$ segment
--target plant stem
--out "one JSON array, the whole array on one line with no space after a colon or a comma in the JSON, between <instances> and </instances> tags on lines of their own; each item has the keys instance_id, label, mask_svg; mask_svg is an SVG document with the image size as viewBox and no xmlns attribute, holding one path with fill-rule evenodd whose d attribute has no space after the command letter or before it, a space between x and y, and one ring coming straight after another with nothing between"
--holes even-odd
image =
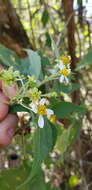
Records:
<instances>
[{"instance_id":1,"label":"plant stem","mask_svg":"<svg viewBox=\"0 0 92 190\"><path fill-rule=\"evenodd\" d=\"M41 82L40 83L37 87L39 88L39 87L48 82L57 78L55 77L58 77L58 73L56 73L52 75L51 76L46 78Z\"/></svg>"}]
</instances>

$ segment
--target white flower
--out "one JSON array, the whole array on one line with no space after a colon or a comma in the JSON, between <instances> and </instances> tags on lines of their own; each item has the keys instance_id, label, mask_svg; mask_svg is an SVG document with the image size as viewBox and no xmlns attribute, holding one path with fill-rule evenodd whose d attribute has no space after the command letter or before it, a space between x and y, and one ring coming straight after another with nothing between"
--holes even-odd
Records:
<instances>
[{"instance_id":1,"label":"white flower","mask_svg":"<svg viewBox=\"0 0 92 190\"><path fill-rule=\"evenodd\" d=\"M41 128L45 127L44 126L44 116L50 117L49 116L54 114L53 110L47 108L46 105L46 100L47 99L43 98L37 103L32 103L31 105L31 109L33 112L38 114L39 115L38 120L38 126Z\"/></svg>"},{"instance_id":2,"label":"white flower","mask_svg":"<svg viewBox=\"0 0 92 190\"><path fill-rule=\"evenodd\" d=\"M59 72L61 76L60 76L59 80L61 83L64 82L69 83L68 75L69 77L71 70L72 69L68 68L64 67L66 68L60 70Z\"/></svg>"},{"instance_id":3,"label":"white flower","mask_svg":"<svg viewBox=\"0 0 92 190\"><path fill-rule=\"evenodd\" d=\"M69 81L68 76L69 76L71 71L70 66L71 65L67 65L67 67L64 65L62 61L60 61L58 65L57 63L57 67L59 68L59 72L60 76L59 80L62 84L63 82L68 83Z\"/></svg>"},{"instance_id":4,"label":"white flower","mask_svg":"<svg viewBox=\"0 0 92 190\"><path fill-rule=\"evenodd\" d=\"M60 70L65 68L65 67L64 63L60 60L56 60L58 61L58 64L56 64L56 68L59 68Z\"/></svg>"},{"instance_id":5,"label":"white flower","mask_svg":"<svg viewBox=\"0 0 92 190\"><path fill-rule=\"evenodd\" d=\"M69 83L69 81L68 77L70 74L71 73L70 64L69 59L70 61L69 57L65 56L63 56L62 55L61 60L55 60L59 63L55 65L57 66L54 67L58 68L58 72L60 75L59 80L61 83L66 82L64 83Z\"/></svg>"}]
</instances>

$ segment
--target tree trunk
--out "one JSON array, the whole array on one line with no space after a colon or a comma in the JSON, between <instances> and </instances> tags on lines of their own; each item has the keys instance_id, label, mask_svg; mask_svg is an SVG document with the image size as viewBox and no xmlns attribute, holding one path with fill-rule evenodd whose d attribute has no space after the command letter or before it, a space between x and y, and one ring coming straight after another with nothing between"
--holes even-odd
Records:
<instances>
[{"instance_id":1,"label":"tree trunk","mask_svg":"<svg viewBox=\"0 0 92 190\"><path fill-rule=\"evenodd\" d=\"M74 15L73 4L73 0L62 0L64 11L65 16L65 20L67 24L67 32L68 48L68 52L71 57L71 67L73 72L75 71L76 67L77 60L76 55L76 49L75 51L76 47L75 34L75 26ZM72 102L79 104L80 104L80 91L78 90L73 93L72 94ZM77 83L79 82L77 76L78 76L76 72L75 78L76 77L72 82L75 82L73 83L77 82Z\"/></svg>"},{"instance_id":2,"label":"tree trunk","mask_svg":"<svg viewBox=\"0 0 92 190\"><path fill-rule=\"evenodd\" d=\"M30 43L26 33L23 27L23 25L22 25L18 16L16 13L16 11L13 7L10 1L8 0L0 0L0 43L13 50L20 56L25 56L25 54L22 49L23 48L29 48L29 47L33 49L33 47Z\"/></svg>"},{"instance_id":3,"label":"tree trunk","mask_svg":"<svg viewBox=\"0 0 92 190\"><path fill-rule=\"evenodd\" d=\"M73 0L61 0L63 1L63 5L65 17L65 20L67 24L67 32L68 46L68 52L71 57L72 65L72 69L73 71L76 67L76 61L75 48L76 44L75 39L74 33L75 35L75 26L74 17L73 4Z\"/></svg>"},{"instance_id":4,"label":"tree trunk","mask_svg":"<svg viewBox=\"0 0 92 190\"><path fill-rule=\"evenodd\" d=\"M79 2L78 9L78 15L79 19L78 17L80 26L83 30L84 27L83 20L83 9L84 9L83 5L83 1L82 0Z\"/></svg>"}]
</instances>

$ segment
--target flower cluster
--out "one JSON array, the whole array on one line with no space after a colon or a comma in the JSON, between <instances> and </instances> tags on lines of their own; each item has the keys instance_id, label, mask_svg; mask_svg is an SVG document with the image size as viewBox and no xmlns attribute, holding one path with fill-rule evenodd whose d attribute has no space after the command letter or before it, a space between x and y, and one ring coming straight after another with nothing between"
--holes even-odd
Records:
<instances>
[{"instance_id":1,"label":"flower cluster","mask_svg":"<svg viewBox=\"0 0 92 190\"><path fill-rule=\"evenodd\" d=\"M0 72L0 80L4 81L3 82L2 85L4 93L9 97L11 101L10 102L11 104L15 103L20 104L25 107L29 109L27 110L33 111L38 117L38 126L41 128L45 127L44 126L44 117L47 117L51 122L55 123L56 121L56 117L53 110L48 108L48 104L47 97L56 97L59 95L55 92L53 92L46 94L42 94L42 93L39 89L41 85L45 84L46 82L54 80L58 78L60 82L64 82L68 83L69 81L68 75L69 76L71 72L70 65L71 62L70 57L66 56L62 56L60 60L56 60L57 63L55 67L56 67L54 74L51 75L51 76L44 78L44 80L40 82L41 81L36 81L34 77L32 75L24 76L20 75L19 71L13 71L13 67L11 67L8 69L7 70L3 69ZM29 101L28 105L24 104L24 98L27 97ZM11 94L10 88L12 89L13 93ZM42 97L46 97L46 99L44 98ZM10 90L10 94L9 92Z\"/></svg>"},{"instance_id":2,"label":"flower cluster","mask_svg":"<svg viewBox=\"0 0 92 190\"><path fill-rule=\"evenodd\" d=\"M39 89L35 87L34 88L30 88L28 91L28 97L34 102L36 102L40 99L41 95L41 91L37 90Z\"/></svg>"},{"instance_id":3,"label":"flower cluster","mask_svg":"<svg viewBox=\"0 0 92 190\"><path fill-rule=\"evenodd\" d=\"M69 81L68 76L70 75L71 71L70 67L71 61L70 57L68 56L62 56L60 60L55 60L59 63L55 65L57 66L56 67L60 70L58 72L60 76L59 80L62 84L62 82L68 83Z\"/></svg>"},{"instance_id":4,"label":"flower cluster","mask_svg":"<svg viewBox=\"0 0 92 190\"><path fill-rule=\"evenodd\" d=\"M0 72L0 80L3 80L6 84L11 85L16 81L18 80L16 79L20 76L19 71L13 71L13 67L9 67L9 69L8 70L2 69Z\"/></svg>"}]
</instances>

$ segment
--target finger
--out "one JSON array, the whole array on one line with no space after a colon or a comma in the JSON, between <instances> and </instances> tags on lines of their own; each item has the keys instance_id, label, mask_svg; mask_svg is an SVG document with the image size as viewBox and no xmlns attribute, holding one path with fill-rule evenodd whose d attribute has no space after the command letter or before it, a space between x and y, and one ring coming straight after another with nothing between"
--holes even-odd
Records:
<instances>
[{"instance_id":1,"label":"finger","mask_svg":"<svg viewBox=\"0 0 92 190\"><path fill-rule=\"evenodd\" d=\"M0 89L2 89L2 81L0 79ZM4 66L0 65L0 71L4 68L2 67Z\"/></svg>"},{"instance_id":2,"label":"finger","mask_svg":"<svg viewBox=\"0 0 92 190\"><path fill-rule=\"evenodd\" d=\"M2 81L0 79L0 89L2 89Z\"/></svg>"},{"instance_id":3,"label":"finger","mask_svg":"<svg viewBox=\"0 0 92 190\"><path fill-rule=\"evenodd\" d=\"M10 99L12 99L17 93L17 86L15 85L8 85L3 82L2 83L2 90L5 95Z\"/></svg>"},{"instance_id":4,"label":"finger","mask_svg":"<svg viewBox=\"0 0 92 190\"><path fill-rule=\"evenodd\" d=\"M4 119L6 116L8 112L9 108L8 104L2 102L6 102L10 100L0 91L0 121Z\"/></svg>"},{"instance_id":5,"label":"finger","mask_svg":"<svg viewBox=\"0 0 92 190\"><path fill-rule=\"evenodd\" d=\"M0 123L0 147L3 147L9 145L11 143L13 136L15 132L16 127L18 124L18 117L14 114L8 114L6 118L1 122Z\"/></svg>"}]
</instances>

